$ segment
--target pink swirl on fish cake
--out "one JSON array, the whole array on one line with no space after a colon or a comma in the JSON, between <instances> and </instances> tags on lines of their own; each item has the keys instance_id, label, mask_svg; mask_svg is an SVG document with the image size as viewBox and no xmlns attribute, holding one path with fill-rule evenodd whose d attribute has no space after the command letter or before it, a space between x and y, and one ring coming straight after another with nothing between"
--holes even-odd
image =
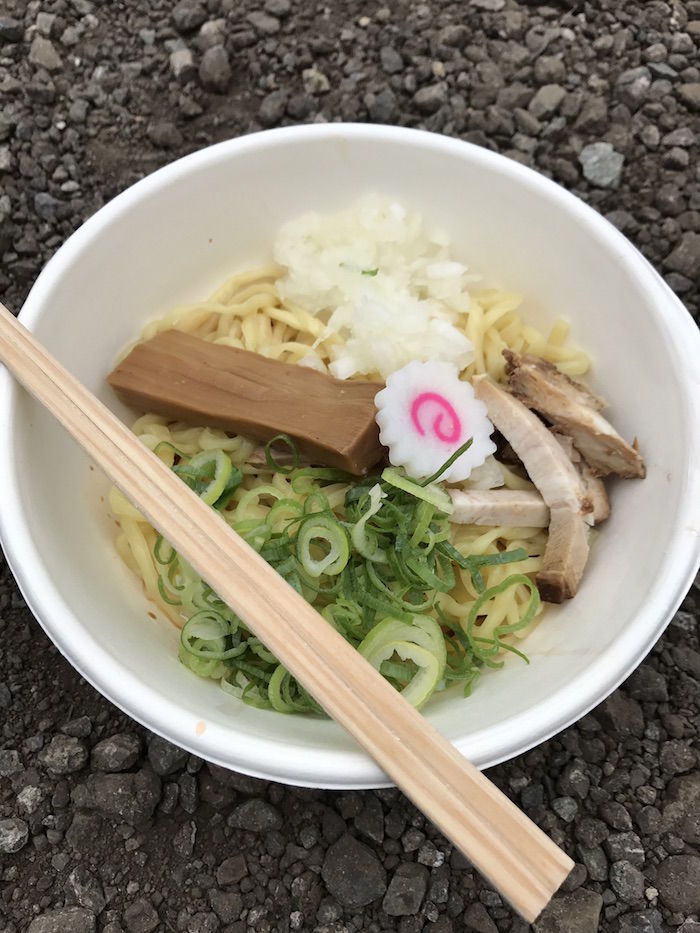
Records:
<instances>
[{"instance_id":1,"label":"pink swirl on fish cake","mask_svg":"<svg viewBox=\"0 0 700 933\"><path fill-rule=\"evenodd\" d=\"M414 427L421 436L425 436L425 430L420 422L420 411L424 405L432 403L437 405L442 409L433 420L431 427L437 439L445 443L454 443L460 438L462 431L460 419L451 403L441 394L434 392L423 392L414 399L411 406L411 417ZM443 420L446 417L450 419L449 430L443 428Z\"/></svg>"}]
</instances>

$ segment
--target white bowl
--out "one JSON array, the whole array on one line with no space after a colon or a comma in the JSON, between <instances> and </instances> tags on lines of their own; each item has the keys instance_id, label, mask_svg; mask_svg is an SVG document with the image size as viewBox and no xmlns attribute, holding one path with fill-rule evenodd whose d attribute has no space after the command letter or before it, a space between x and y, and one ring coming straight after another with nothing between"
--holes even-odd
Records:
<instances>
[{"instance_id":1,"label":"white bowl","mask_svg":"<svg viewBox=\"0 0 700 933\"><path fill-rule=\"evenodd\" d=\"M566 727L603 699L634 669L656 641L691 583L699 562L700 338L691 317L640 254L604 219L558 186L518 164L474 146L423 132L388 127L319 125L266 132L220 144L177 161L133 186L97 213L72 236L40 274L20 318L73 373L128 422L134 415L119 406L104 381L118 351L139 332L141 324L178 303L203 296L232 271L267 259L278 224L306 210L340 208L368 190L393 196L449 230L458 255L490 282L523 293L525 316L542 327L561 314L572 321L572 339L593 355L593 385L612 401L611 419L626 438L637 436L649 469L646 480L616 483L612 489L612 516L599 533L579 595L561 608L552 608L526 644L530 666L510 657L504 671L484 674L470 700L454 692L430 702L425 715L472 761L482 768L514 756ZM230 768L294 784L342 788L386 785L387 777L335 723L256 710L227 697L216 684L198 679L177 662L177 632L166 622L149 619L149 603L113 548L115 529L104 499L108 483L58 425L2 371L0 375L0 471L3 481L0 533L6 554L28 604L52 640L82 675L109 699L147 727L199 755Z\"/></svg>"}]
</instances>

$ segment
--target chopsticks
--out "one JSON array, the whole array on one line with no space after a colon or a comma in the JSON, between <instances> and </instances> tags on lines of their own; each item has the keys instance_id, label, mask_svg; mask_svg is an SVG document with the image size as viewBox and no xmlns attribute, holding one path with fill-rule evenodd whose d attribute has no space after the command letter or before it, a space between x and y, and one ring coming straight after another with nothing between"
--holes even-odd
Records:
<instances>
[{"instance_id":1,"label":"chopsticks","mask_svg":"<svg viewBox=\"0 0 700 933\"><path fill-rule=\"evenodd\" d=\"M469 763L230 527L150 451L113 414L60 365L0 303L0 359L33 396L48 409L120 489L294 675L336 721L348 731L412 801L450 839L526 920L533 922L573 867L573 862L503 794Z\"/></svg>"}]
</instances>

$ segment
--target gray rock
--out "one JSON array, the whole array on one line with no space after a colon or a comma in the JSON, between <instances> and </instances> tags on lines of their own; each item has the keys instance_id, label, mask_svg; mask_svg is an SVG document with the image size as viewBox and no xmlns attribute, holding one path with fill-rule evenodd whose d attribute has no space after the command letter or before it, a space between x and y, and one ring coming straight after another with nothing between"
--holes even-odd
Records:
<instances>
[{"instance_id":1,"label":"gray rock","mask_svg":"<svg viewBox=\"0 0 700 933\"><path fill-rule=\"evenodd\" d=\"M555 897L535 922L533 926L534 933L597 933L600 914L603 906L603 900L600 894L583 889L578 889L573 892Z\"/></svg>"},{"instance_id":2,"label":"gray rock","mask_svg":"<svg viewBox=\"0 0 700 933\"><path fill-rule=\"evenodd\" d=\"M77 99L70 104L68 115L72 123L80 124L84 124L88 114L89 106L88 102L82 99Z\"/></svg>"},{"instance_id":3,"label":"gray rock","mask_svg":"<svg viewBox=\"0 0 700 933\"><path fill-rule=\"evenodd\" d=\"M429 115L434 113L448 100L447 88L445 84L440 83L421 88L417 91L413 98L413 102L416 108L420 113Z\"/></svg>"},{"instance_id":4,"label":"gray rock","mask_svg":"<svg viewBox=\"0 0 700 933\"><path fill-rule=\"evenodd\" d=\"M685 914L695 914L700 912L700 858L696 855L676 855L669 857L662 862L658 869L655 881L661 900L669 909Z\"/></svg>"},{"instance_id":5,"label":"gray rock","mask_svg":"<svg viewBox=\"0 0 700 933\"><path fill-rule=\"evenodd\" d=\"M27 933L93 933L96 929L96 920L92 912L82 907L72 906L48 911L31 921L27 929Z\"/></svg>"},{"instance_id":6,"label":"gray rock","mask_svg":"<svg viewBox=\"0 0 700 933\"><path fill-rule=\"evenodd\" d=\"M692 131L689 127L681 127L664 135L661 140L663 145L672 147L676 146L689 148L695 144L697 140L697 134Z\"/></svg>"},{"instance_id":7,"label":"gray rock","mask_svg":"<svg viewBox=\"0 0 700 933\"><path fill-rule=\"evenodd\" d=\"M682 170L688 167L690 160L690 156L686 149L676 146L669 149L662 159L662 163L665 168L676 170Z\"/></svg>"},{"instance_id":8,"label":"gray rock","mask_svg":"<svg viewBox=\"0 0 700 933\"><path fill-rule=\"evenodd\" d=\"M0 819L0 853L5 854L11 854L20 851L27 843L29 836L29 829L27 824L24 820L17 818Z\"/></svg>"},{"instance_id":9,"label":"gray rock","mask_svg":"<svg viewBox=\"0 0 700 933\"><path fill-rule=\"evenodd\" d=\"M153 734L148 738L148 760L156 774L162 777L167 776L181 769L186 765L189 755L187 751L169 742L160 736Z\"/></svg>"},{"instance_id":10,"label":"gray rock","mask_svg":"<svg viewBox=\"0 0 700 933\"><path fill-rule=\"evenodd\" d=\"M325 74L315 66L302 70L302 81L304 89L307 93L316 96L327 93L330 89L330 84L328 79Z\"/></svg>"},{"instance_id":11,"label":"gray rock","mask_svg":"<svg viewBox=\"0 0 700 933\"><path fill-rule=\"evenodd\" d=\"M498 933L498 929L488 912L483 904L477 901L469 905L464 915L464 919L467 930L479 933ZM435 930L433 925L430 930Z\"/></svg>"},{"instance_id":12,"label":"gray rock","mask_svg":"<svg viewBox=\"0 0 700 933\"><path fill-rule=\"evenodd\" d=\"M60 70L64 67L62 60L51 41L37 34L32 42L28 56L30 63L38 68L42 68L49 72L55 72Z\"/></svg>"},{"instance_id":13,"label":"gray rock","mask_svg":"<svg viewBox=\"0 0 700 933\"><path fill-rule=\"evenodd\" d=\"M549 120L557 111L566 97L566 90L558 84L548 84L539 88L539 89L531 100L528 106L528 110L537 120Z\"/></svg>"},{"instance_id":14,"label":"gray rock","mask_svg":"<svg viewBox=\"0 0 700 933\"><path fill-rule=\"evenodd\" d=\"M658 910L648 910L626 914L620 918L619 933L664 933L664 926L662 916Z\"/></svg>"},{"instance_id":15,"label":"gray rock","mask_svg":"<svg viewBox=\"0 0 700 933\"><path fill-rule=\"evenodd\" d=\"M440 29L437 38L437 43L439 47L446 46L452 48L461 48L466 45L470 37L470 32L464 24L452 23Z\"/></svg>"},{"instance_id":16,"label":"gray rock","mask_svg":"<svg viewBox=\"0 0 700 933\"><path fill-rule=\"evenodd\" d=\"M700 652L694 650L690 647L686 645L679 645L673 647L673 657L676 664L684 671L692 676L695 680L700 681Z\"/></svg>"},{"instance_id":17,"label":"gray rock","mask_svg":"<svg viewBox=\"0 0 700 933\"><path fill-rule=\"evenodd\" d=\"M22 762L19 753L13 749L2 749L0 752L0 777L9 777L23 770Z\"/></svg>"},{"instance_id":18,"label":"gray rock","mask_svg":"<svg viewBox=\"0 0 700 933\"><path fill-rule=\"evenodd\" d=\"M207 18L207 11L203 4L197 0L181 0L174 8L172 12L172 19L176 29L182 33L189 33L200 27L204 23Z\"/></svg>"},{"instance_id":19,"label":"gray rock","mask_svg":"<svg viewBox=\"0 0 700 933\"><path fill-rule=\"evenodd\" d=\"M56 15L45 11L41 11L37 14L36 21L36 29L39 34L49 38L54 27L56 19Z\"/></svg>"},{"instance_id":20,"label":"gray rock","mask_svg":"<svg viewBox=\"0 0 700 933\"><path fill-rule=\"evenodd\" d=\"M660 142L660 133L657 127L651 124L648 124L643 127L640 133L640 139L644 145L651 149L656 149Z\"/></svg>"},{"instance_id":21,"label":"gray rock","mask_svg":"<svg viewBox=\"0 0 700 933\"><path fill-rule=\"evenodd\" d=\"M505 7L505 0L470 0L470 5L477 8L487 11L497 12L501 10Z\"/></svg>"},{"instance_id":22,"label":"gray rock","mask_svg":"<svg viewBox=\"0 0 700 933\"><path fill-rule=\"evenodd\" d=\"M170 55L169 61L171 70L176 79L180 81L184 84L193 79L197 72L192 51L187 48L180 48L173 51Z\"/></svg>"},{"instance_id":23,"label":"gray rock","mask_svg":"<svg viewBox=\"0 0 700 933\"><path fill-rule=\"evenodd\" d=\"M632 821L629 813L623 805L615 801L607 801L600 806L599 810L599 814L604 821L612 828L619 831L632 830Z\"/></svg>"},{"instance_id":24,"label":"gray rock","mask_svg":"<svg viewBox=\"0 0 700 933\"><path fill-rule=\"evenodd\" d=\"M624 159L623 155L615 151L610 143L599 142L585 146L581 151L578 158L582 168L584 176L591 184L603 188L617 188L620 183ZM635 722L634 728L638 728Z\"/></svg>"},{"instance_id":25,"label":"gray rock","mask_svg":"<svg viewBox=\"0 0 700 933\"><path fill-rule=\"evenodd\" d=\"M417 861L421 864L433 868L438 868L445 862L445 856L443 852L439 850L431 840L427 840L418 849Z\"/></svg>"},{"instance_id":26,"label":"gray rock","mask_svg":"<svg viewBox=\"0 0 700 933\"><path fill-rule=\"evenodd\" d=\"M42 802L45 798L45 793L41 788L33 785L28 785L21 790L17 796L18 813L22 816L28 816L36 812Z\"/></svg>"},{"instance_id":27,"label":"gray rock","mask_svg":"<svg viewBox=\"0 0 700 933\"><path fill-rule=\"evenodd\" d=\"M570 823L574 818L578 812L578 805L573 797L555 797L552 803L552 810L566 823Z\"/></svg>"},{"instance_id":28,"label":"gray rock","mask_svg":"<svg viewBox=\"0 0 700 933\"><path fill-rule=\"evenodd\" d=\"M106 900L101 883L90 871L83 866L77 866L69 875L66 884L66 891L75 901L80 906L88 909L97 916L105 909Z\"/></svg>"},{"instance_id":29,"label":"gray rock","mask_svg":"<svg viewBox=\"0 0 700 933\"><path fill-rule=\"evenodd\" d=\"M609 834L608 827L600 820L585 815L576 825L575 834L578 841L585 847L590 848L597 846L607 838Z\"/></svg>"},{"instance_id":30,"label":"gray rock","mask_svg":"<svg viewBox=\"0 0 700 933\"><path fill-rule=\"evenodd\" d=\"M690 279L695 279L698 275L700 268L700 233L689 231L684 233L679 243L664 261L665 267L681 274Z\"/></svg>"},{"instance_id":31,"label":"gray rock","mask_svg":"<svg viewBox=\"0 0 700 933\"><path fill-rule=\"evenodd\" d=\"M636 823L643 835L656 835L661 832L663 824L663 817L659 810L654 806L648 805L642 808L635 816Z\"/></svg>"},{"instance_id":32,"label":"gray rock","mask_svg":"<svg viewBox=\"0 0 700 933\"><path fill-rule=\"evenodd\" d=\"M682 740L673 740L662 743L659 758L660 764L662 769L665 773L674 775L684 773L692 769L697 764L697 759L696 755L688 743ZM697 271L700 271L700 266Z\"/></svg>"},{"instance_id":33,"label":"gray rock","mask_svg":"<svg viewBox=\"0 0 700 933\"><path fill-rule=\"evenodd\" d=\"M129 733L120 733L102 740L93 749L91 755L91 766L98 770L110 773L115 773L127 770L135 764L140 752L140 741L136 735Z\"/></svg>"},{"instance_id":34,"label":"gray rock","mask_svg":"<svg viewBox=\"0 0 700 933\"><path fill-rule=\"evenodd\" d=\"M0 681L0 709L7 709L10 707L12 700L12 696L9 689L6 684ZM1 200L6 199L9 212L9 196L3 195ZM2 209L0 206L0 212Z\"/></svg>"},{"instance_id":35,"label":"gray rock","mask_svg":"<svg viewBox=\"0 0 700 933\"><path fill-rule=\"evenodd\" d=\"M372 841L381 844L384 837L384 816L381 803L376 795L372 793L369 793L364 796L364 801L362 810L354 820L354 824L357 830Z\"/></svg>"},{"instance_id":36,"label":"gray rock","mask_svg":"<svg viewBox=\"0 0 700 933\"><path fill-rule=\"evenodd\" d=\"M305 93L298 93L290 96L287 105L287 114L297 120L303 120L310 116L314 111L316 105L313 97Z\"/></svg>"},{"instance_id":37,"label":"gray rock","mask_svg":"<svg viewBox=\"0 0 700 933\"><path fill-rule=\"evenodd\" d=\"M187 933L216 933L220 928L218 917L213 912L198 911L188 918L186 929ZM255 929L259 920L263 917L267 911L265 907L254 907L250 912L248 917L249 921L249 929Z\"/></svg>"},{"instance_id":38,"label":"gray rock","mask_svg":"<svg viewBox=\"0 0 700 933\"><path fill-rule=\"evenodd\" d=\"M209 901L213 911L219 919L224 923L232 923L238 920L243 909L243 900L241 894L237 892L222 892L212 888L209 893Z\"/></svg>"},{"instance_id":39,"label":"gray rock","mask_svg":"<svg viewBox=\"0 0 700 933\"><path fill-rule=\"evenodd\" d=\"M225 49L221 44L210 48L205 52L199 67L199 79L204 89L223 94L228 88L232 73L228 55Z\"/></svg>"},{"instance_id":40,"label":"gray rock","mask_svg":"<svg viewBox=\"0 0 700 933\"><path fill-rule=\"evenodd\" d=\"M640 107L645 100L651 84L651 73L645 65L624 71L620 74L615 85L615 90L617 98L634 112Z\"/></svg>"},{"instance_id":41,"label":"gray rock","mask_svg":"<svg viewBox=\"0 0 700 933\"><path fill-rule=\"evenodd\" d=\"M612 834L605 840L604 847L611 861L627 861L639 868L643 867L645 860L645 852L641 840L637 834L633 832L622 832L620 833Z\"/></svg>"},{"instance_id":42,"label":"gray rock","mask_svg":"<svg viewBox=\"0 0 700 933\"><path fill-rule=\"evenodd\" d=\"M120 819L133 826L143 825L151 818L160 798L160 779L149 769L144 769L134 774L91 774L85 783L79 785L73 790L72 797L73 802L77 807L94 810L105 816Z\"/></svg>"},{"instance_id":43,"label":"gray rock","mask_svg":"<svg viewBox=\"0 0 700 933\"><path fill-rule=\"evenodd\" d=\"M260 10L256 10L248 15L246 18L248 22L259 35L264 36L271 36L276 34L280 31L281 25L278 18Z\"/></svg>"},{"instance_id":44,"label":"gray rock","mask_svg":"<svg viewBox=\"0 0 700 933\"><path fill-rule=\"evenodd\" d=\"M23 34L23 29L20 21L12 17L4 15L0 15L0 40L12 43L21 41Z\"/></svg>"},{"instance_id":45,"label":"gray rock","mask_svg":"<svg viewBox=\"0 0 700 933\"><path fill-rule=\"evenodd\" d=\"M668 698L667 684L663 674L647 665L642 665L630 678L625 685L630 697L636 700L650 702L666 702Z\"/></svg>"},{"instance_id":46,"label":"gray rock","mask_svg":"<svg viewBox=\"0 0 700 933\"><path fill-rule=\"evenodd\" d=\"M176 833L173 839L173 849L179 856L186 859L192 856L194 849L197 831L197 826L194 821L190 821L183 824Z\"/></svg>"},{"instance_id":47,"label":"gray rock","mask_svg":"<svg viewBox=\"0 0 700 933\"><path fill-rule=\"evenodd\" d=\"M692 82L679 85L676 92L682 104L686 106L689 110L696 112L700 112L700 82Z\"/></svg>"},{"instance_id":48,"label":"gray rock","mask_svg":"<svg viewBox=\"0 0 700 933\"><path fill-rule=\"evenodd\" d=\"M205 22L200 29L197 38L197 46L201 51L205 51L209 48L218 45L225 45L226 35L226 23L225 19L216 19Z\"/></svg>"},{"instance_id":49,"label":"gray rock","mask_svg":"<svg viewBox=\"0 0 700 933\"><path fill-rule=\"evenodd\" d=\"M327 849L322 867L322 876L330 894L346 908L353 910L366 906L384 895L387 890L385 869L370 849L347 833Z\"/></svg>"},{"instance_id":50,"label":"gray rock","mask_svg":"<svg viewBox=\"0 0 700 933\"><path fill-rule=\"evenodd\" d=\"M38 216L45 220L52 220L61 213L65 205L61 200L57 199L47 192L37 192L34 196L34 208ZM56 736L52 742L52 745L58 740L64 739L64 736ZM41 752L44 756L48 754L48 748ZM70 773L66 772L56 771L52 768L57 773ZM87 751L85 751L85 758L87 761ZM56 754L60 754L57 750ZM40 755L40 761L42 760Z\"/></svg>"},{"instance_id":51,"label":"gray rock","mask_svg":"<svg viewBox=\"0 0 700 933\"><path fill-rule=\"evenodd\" d=\"M103 831L103 821L101 816L97 813L77 810L74 814L70 825L66 833L66 841L76 855L85 855L93 849L95 840L102 837Z\"/></svg>"},{"instance_id":52,"label":"gray rock","mask_svg":"<svg viewBox=\"0 0 700 933\"><path fill-rule=\"evenodd\" d=\"M8 195L0 195L0 223L4 223L11 215L12 209L10 199ZM2 686L0 683L0 700L2 696ZM1 703L0 708L3 708Z\"/></svg>"},{"instance_id":53,"label":"gray rock","mask_svg":"<svg viewBox=\"0 0 700 933\"><path fill-rule=\"evenodd\" d=\"M43 749L38 756L39 763L48 770L59 775L75 773L83 768L88 760L88 752L84 743L77 738L60 734L54 736L48 746ZM55 216L55 209L49 210L50 205L49 201L61 204L49 195L44 196L42 192L35 196L35 208L40 215L47 218Z\"/></svg>"},{"instance_id":54,"label":"gray rock","mask_svg":"<svg viewBox=\"0 0 700 933\"><path fill-rule=\"evenodd\" d=\"M664 822L672 829L686 842L692 845L700 845L700 772L696 772L674 779L669 783L665 798L666 805L663 812Z\"/></svg>"},{"instance_id":55,"label":"gray rock","mask_svg":"<svg viewBox=\"0 0 700 933\"><path fill-rule=\"evenodd\" d=\"M626 860L621 860L613 863L610 869L610 885L617 896L622 900L628 903L634 903L641 900L644 894L644 877L641 871L630 862Z\"/></svg>"},{"instance_id":56,"label":"gray rock","mask_svg":"<svg viewBox=\"0 0 700 933\"><path fill-rule=\"evenodd\" d=\"M291 5L290 0L265 0L264 8L267 12L274 16L282 18L288 16L291 11Z\"/></svg>"},{"instance_id":57,"label":"gray rock","mask_svg":"<svg viewBox=\"0 0 700 933\"><path fill-rule=\"evenodd\" d=\"M145 898L139 898L128 906L124 912L124 921L129 933L151 933L159 924L160 920L158 914L151 903Z\"/></svg>"},{"instance_id":58,"label":"gray rock","mask_svg":"<svg viewBox=\"0 0 700 933\"><path fill-rule=\"evenodd\" d=\"M560 57L542 55L535 61L534 70L534 75L537 82L544 85L551 84L558 84L566 79L566 66Z\"/></svg>"},{"instance_id":59,"label":"gray rock","mask_svg":"<svg viewBox=\"0 0 700 933\"><path fill-rule=\"evenodd\" d=\"M165 149L174 149L182 145L183 139L182 135L175 125L169 121L157 121L148 125L147 130L147 135L149 139L155 146Z\"/></svg>"},{"instance_id":60,"label":"gray rock","mask_svg":"<svg viewBox=\"0 0 700 933\"><path fill-rule=\"evenodd\" d=\"M608 877L608 863L604 850L599 846L591 848L579 847L579 853L581 861L585 867L590 878L595 881L606 881Z\"/></svg>"},{"instance_id":61,"label":"gray rock","mask_svg":"<svg viewBox=\"0 0 700 933\"><path fill-rule=\"evenodd\" d=\"M427 890L429 875L427 868L418 864L410 862L399 865L392 878L382 902L382 909L391 916L410 916L418 913Z\"/></svg>"},{"instance_id":62,"label":"gray rock","mask_svg":"<svg viewBox=\"0 0 700 933\"><path fill-rule=\"evenodd\" d=\"M572 796L582 800L587 797L590 787L590 780L587 773L586 763L580 759L575 759L566 765L557 783L557 787L560 793L564 796Z\"/></svg>"},{"instance_id":63,"label":"gray rock","mask_svg":"<svg viewBox=\"0 0 700 933\"><path fill-rule=\"evenodd\" d=\"M389 88L384 88L378 94L374 95L368 107L370 119L376 123L389 123L395 120L399 110L397 99L393 91Z\"/></svg>"},{"instance_id":64,"label":"gray rock","mask_svg":"<svg viewBox=\"0 0 700 933\"><path fill-rule=\"evenodd\" d=\"M288 95L286 91L280 90L276 90L267 95L262 101L258 113L258 118L263 126L270 127L280 122L285 113L288 99Z\"/></svg>"},{"instance_id":65,"label":"gray rock","mask_svg":"<svg viewBox=\"0 0 700 933\"><path fill-rule=\"evenodd\" d=\"M251 776L230 770L207 762L206 767L214 780L219 784L225 787L243 794L254 795L260 796L265 794L269 785L267 781Z\"/></svg>"},{"instance_id":66,"label":"gray rock","mask_svg":"<svg viewBox=\"0 0 700 933\"><path fill-rule=\"evenodd\" d=\"M274 806L263 799L253 798L236 806L227 819L227 825L232 828L258 833L281 829L283 824L282 816Z\"/></svg>"},{"instance_id":67,"label":"gray rock","mask_svg":"<svg viewBox=\"0 0 700 933\"><path fill-rule=\"evenodd\" d=\"M248 870L245 857L241 852L224 860L219 866L217 870L216 877L217 882L221 887L238 883L244 877L248 874Z\"/></svg>"},{"instance_id":68,"label":"gray rock","mask_svg":"<svg viewBox=\"0 0 700 933\"><path fill-rule=\"evenodd\" d=\"M79 43L84 31L78 27L68 26L62 33L60 37L60 41L63 46L67 48L71 48Z\"/></svg>"},{"instance_id":69,"label":"gray rock","mask_svg":"<svg viewBox=\"0 0 700 933\"><path fill-rule=\"evenodd\" d=\"M185 772L178 779L180 805L185 812L189 814L194 814L197 808L199 797L197 782L195 775Z\"/></svg>"},{"instance_id":70,"label":"gray rock","mask_svg":"<svg viewBox=\"0 0 700 933\"><path fill-rule=\"evenodd\" d=\"M385 73L390 75L397 74L403 71L404 67L403 59L400 53L392 46L383 46L380 50L380 62L382 69Z\"/></svg>"}]
</instances>

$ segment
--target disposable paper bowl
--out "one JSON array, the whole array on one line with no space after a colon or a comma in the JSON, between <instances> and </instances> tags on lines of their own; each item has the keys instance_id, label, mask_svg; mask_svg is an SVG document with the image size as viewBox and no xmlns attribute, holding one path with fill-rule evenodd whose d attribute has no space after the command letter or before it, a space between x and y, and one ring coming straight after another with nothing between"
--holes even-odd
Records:
<instances>
[{"instance_id":1,"label":"disposable paper bowl","mask_svg":"<svg viewBox=\"0 0 700 933\"><path fill-rule=\"evenodd\" d=\"M610 418L626 438L637 436L648 466L647 479L611 484L612 517L599 532L579 595L561 608L553 608L525 645L530 665L509 657L504 671L483 674L470 700L453 691L429 703L424 715L480 768L507 759L555 734L603 699L634 669L658 638L688 588L698 564L700 338L691 317L640 254L599 215L559 187L518 164L474 146L422 132L388 127L322 125L265 132L220 144L177 161L133 186L97 213L68 240L42 272L21 313L21 319L70 370L127 422L134 415L119 407L104 380L119 350L137 334L144 322L177 304L204 296L234 270L269 259L273 235L280 223L306 210L338 208L369 191L391 195L449 231L459 256L490 282L526 295L523 315L540 327L562 314L572 322L572 340L592 353L594 387L611 400ZM3 370L0 374L0 475L4 476L0 531L5 552L28 604L52 640L87 680L136 720L196 754L230 768L294 784L341 788L379 786L388 779L334 722L254 710L226 696L216 684L198 679L177 662L177 632L167 621L150 619L148 601L114 551L115 526L105 501L108 483L63 431Z\"/></svg>"}]
</instances>

